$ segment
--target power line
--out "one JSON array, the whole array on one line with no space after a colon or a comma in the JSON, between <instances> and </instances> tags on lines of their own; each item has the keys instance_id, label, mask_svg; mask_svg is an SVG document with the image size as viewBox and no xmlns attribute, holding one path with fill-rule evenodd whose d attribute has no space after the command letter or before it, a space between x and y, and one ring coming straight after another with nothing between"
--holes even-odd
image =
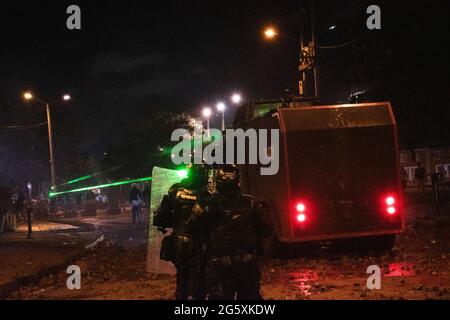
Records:
<instances>
[{"instance_id":1,"label":"power line","mask_svg":"<svg viewBox=\"0 0 450 320\"><path fill-rule=\"evenodd\" d=\"M320 49L334 49L343 47L354 43L364 38L370 34L368 33L366 33L357 38L340 44L331 46L322 46L318 45L317 47Z\"/></svg>"}]
</instances>

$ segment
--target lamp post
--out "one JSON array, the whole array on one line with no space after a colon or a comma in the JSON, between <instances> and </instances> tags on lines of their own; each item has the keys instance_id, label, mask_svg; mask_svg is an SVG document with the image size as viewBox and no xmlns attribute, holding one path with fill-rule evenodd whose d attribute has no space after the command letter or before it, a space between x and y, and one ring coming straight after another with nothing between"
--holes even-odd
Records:
<instances>
[{"instance_id":1,"label":"lamp post","mask_svg":"<svg viewBox=\"0 0 450 320\"><path fill-rule=\"evenodd\" d=\"M47 117L48 130L49 148L49 157L51 173L51 189L54 190L56 186L56 178L54 158L52 128L51 116L50 105L48 102L42 100L37 97L33 96L34 95L30 92L26 92L23 96L25 100L32 100L32 99L36 100L45 105ZM72 98L67 94L62 97L63 101L68 101Z\"/></svg>"},{"instance_id":2,"label":"lamp post","mask_svg":"<svg viewBox=\"0 0 450 320\"><path fill-rule=\"evenodd\" d=\"M216 106L217 110L222 113L222 131L225 131L225 112L226 106L223 102L219 102Z\"/></svg>"},{"instance_id":3,"label":"lamp post","mask_svg":"<svg viewBox=\"0 0 450 320\"><path fill-rule=\"evenodd\" d=\"M207 135L209 138L210 134L210 117L212 113L211 109L207 107L206 106L203 110L203 115L207 120Z\"/></svg>"}]
</instances>

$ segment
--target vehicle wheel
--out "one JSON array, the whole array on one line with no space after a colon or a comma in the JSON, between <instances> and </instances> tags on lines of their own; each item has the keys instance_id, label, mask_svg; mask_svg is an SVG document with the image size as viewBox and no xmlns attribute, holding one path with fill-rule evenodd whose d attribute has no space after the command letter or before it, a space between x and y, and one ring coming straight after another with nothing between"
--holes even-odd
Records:
<instances>
[{"instance_id":1,"label":"vehicle wheel","mask_svg":"<svg viewBox=\"0 0 450 320\"><path fill-rule=\"evenodd\" d=\"M387 235L389 236L384 236L382 240L382 246L384 250L384 251L388 251L392 250L395 244L396 239L396 235Z\"/></svg>"},{"instance_id":2,"label":"vehicle wheel","mask_svg":"<svg viewBox=\"0 0 450 320\"><path fill-rule=\"evenodd\" d=\"M357 238L343 239L334 241L332 247L334 252L343 253L361 253L365 254L370 253L378 254L383 253L392 249L395 243L395 235L385 235L381 236L363 237Z\"/></svg>"},{"instance_id":3,"label":"vehicle wheel","mask_svg":"<svg viewBox=\"0 0 450 320\"><path fill-rule=\"evenodd\" d=\"M276 234L272 237L267 239L267 243L265 247L265 256L269 259L294 259L308 254L308 247L305 251L305 244L293 243L285 243L278 241Z\"/></svg>"},{"instance_id":4,"label":"vehicle wheel","mask_svg":"<svg viewBox=\"0 0 450 320\"><path fill-rule=\"evenodd\" d=\"M380 236L370 239L370 249L371 249L376 252L382 252L391 251L395 244L396 235L383 235L385 236Z\"/></svg>"},{"instance_id":5,"label":"vehicle wheel","mask_svg":"<svg viewBox=\"0 0 450 320\"><path fill-rule=\"evenodd\" d=\"M297 251L296 248L299 244L291 244L279 242L275 231L272 236L262 239L261 240L262 255L268 259L288 259L296 255Z\"/></svg>"},{"instance_id":6,"label":"vehicle wheel","mask_svg":"<svg viewBox=\"0 0 450 320\"><path fill-rule=\"evenodd\" d=\"M260 254L266 258L272 259L270 258L275 258L278 246L278 241L275 231L271 236L264 238L260 239Z\"/></svg>"}]
</instances>

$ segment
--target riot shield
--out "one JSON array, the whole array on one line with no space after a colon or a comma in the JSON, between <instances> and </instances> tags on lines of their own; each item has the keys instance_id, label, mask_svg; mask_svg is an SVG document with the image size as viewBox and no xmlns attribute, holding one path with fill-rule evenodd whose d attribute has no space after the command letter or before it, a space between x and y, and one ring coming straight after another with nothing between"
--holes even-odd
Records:
<instances>
[{"instance_id":1,"label":"riot shield","mask_svg":"<svg viewBox=\"0 0 450 320\"><path fill-rule=\"evenodd\" d=\"M165 235L158 231L156 227L153 226L153 220L154 212L157 210L161 203L163 196L166 195L169 189L172 185L181 181L182 179L179 175L178 171L158 167L154 167L152 173L151 194L149 215L150 213L149 222L149 229L147 263L147 272L155 274L176 274L176 269L172 263L160 260L160 251L162 239L169 234L173 231L168 229L169 232Z\"/></svg>"}]
</instances>

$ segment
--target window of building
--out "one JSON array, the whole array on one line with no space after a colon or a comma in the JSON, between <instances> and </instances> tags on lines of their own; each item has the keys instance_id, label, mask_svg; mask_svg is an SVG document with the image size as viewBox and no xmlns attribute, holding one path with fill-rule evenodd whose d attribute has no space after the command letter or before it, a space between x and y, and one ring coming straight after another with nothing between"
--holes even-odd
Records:
<instances>
[{"instance_id":1,"label":"window of building","mask_svg":"<svg viewBox=\"0 0 450 320\"><path fill-rule=\"evenodd\" d=\"M404 167L404 168L406 172L408 177L408 181L414 181L415 179L415 171L417 167L418 166L412 166L410 167Z\"/></svg>"}]
</instances>

